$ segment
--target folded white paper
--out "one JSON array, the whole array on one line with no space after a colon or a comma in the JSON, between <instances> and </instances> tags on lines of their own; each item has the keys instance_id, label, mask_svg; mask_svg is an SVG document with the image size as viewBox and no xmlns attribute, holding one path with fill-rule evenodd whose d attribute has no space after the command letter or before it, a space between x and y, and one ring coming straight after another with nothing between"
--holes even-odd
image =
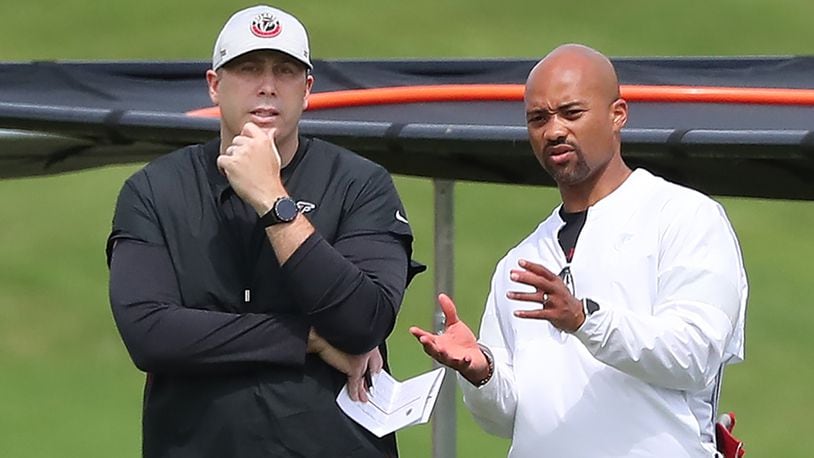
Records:
<instances>
[{"instance_id":1,"label":"folded white paper","mask_svg":"<svg viewBox=\"0 0 814 458\"><path fill-rule=\"evenodd\" d=\"M378 437L380 437L410 425L425 423L429 420L443 380L444 368L439 368L402 382L395 380L388 372L382 371L372 376L372 383L373 387L368 394L368 402L354 401L349 398L346 384L337 397L337 403L345 414Z\"/></svg>"}]
</instances>

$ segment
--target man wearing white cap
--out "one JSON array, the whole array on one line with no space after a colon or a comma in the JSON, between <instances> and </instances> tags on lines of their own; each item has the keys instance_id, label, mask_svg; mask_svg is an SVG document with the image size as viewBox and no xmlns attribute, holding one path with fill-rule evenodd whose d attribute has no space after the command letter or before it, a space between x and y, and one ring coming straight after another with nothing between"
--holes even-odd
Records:
<instances>
[{"instance_id":1,"label":"man wearing white cap","mask_svg":"<svg viewBox=\"0 0 814 458\"><path fill-rule=\"evenodd\" d=\"M412 237L402 204L387 170L338 146L299 135L298 124L314 81L307 34L302 24L290 14L267 6L256 6L235 13L222 29L215 46L212 69L206 73L210 96L221 112L220 137L206 144L189 146L154 161L128 179L120 194L107 247L112 311L121 336L136 366L148 373L144 399L143 450L144 457L379 457L396 455L395 437L376 438L343 415L334 400L346 381L353 397L366 398L363 374L382 369L385 338L390 334L409 278Z\"/></svg>"}]
</instances>

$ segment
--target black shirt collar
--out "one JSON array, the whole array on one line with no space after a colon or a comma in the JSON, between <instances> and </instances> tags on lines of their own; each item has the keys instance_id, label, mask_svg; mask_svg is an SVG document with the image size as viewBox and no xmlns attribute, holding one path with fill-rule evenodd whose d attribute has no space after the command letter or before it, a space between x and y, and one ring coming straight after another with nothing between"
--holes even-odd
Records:
<instances>
[{"instance_id":1,"label":"black shirt collar","mask_svg":"<svg viewBox=\"0 0 814 458\"><path fill-rule=\"evenodd\" d=\"M219 155L220 139L219 137L208 142L203 145L205 168L206 168L208 180L212 187L213 193L220 203L221 196L224 191L230 187L229 183L225 176L221 174L217 166L217 159Z\"/></svg>"},{"instance_id":2,"label":"black shirt collar","mask_svg":"<svg viewBox=\"0 0 814 458\"><path fill-rule=\"evenodd\" d=\"M561 218L566 224L578 222L581 220L584 220L587 215L587 209L581 211L575 212L567 212L564 205L559 208L559 214Z\"/></svg>"}]
</instances>

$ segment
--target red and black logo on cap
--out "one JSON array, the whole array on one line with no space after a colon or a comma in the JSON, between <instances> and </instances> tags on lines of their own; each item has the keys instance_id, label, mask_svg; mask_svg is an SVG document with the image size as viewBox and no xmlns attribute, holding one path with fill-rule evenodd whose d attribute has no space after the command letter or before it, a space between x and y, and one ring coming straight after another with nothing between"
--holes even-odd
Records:
<instances>
[{"instance_id":1,"label":"red and black logo on cap","mask_svg":"<svg viewBox=\"0 0 814 458\"><path fill-rule=\"evenodd\" d=\"M261 13L254 18L250 28L252 33L256 36L263 38L271 38L281 34L282 26L277 18L272 13Z\"/></svg>"}]
</instances>

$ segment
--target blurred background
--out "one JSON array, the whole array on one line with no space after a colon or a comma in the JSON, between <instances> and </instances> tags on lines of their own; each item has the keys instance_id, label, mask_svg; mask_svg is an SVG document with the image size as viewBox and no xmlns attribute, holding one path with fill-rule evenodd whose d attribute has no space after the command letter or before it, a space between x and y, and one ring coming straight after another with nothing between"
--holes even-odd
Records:
<instances>
[{"instance_id":1,"label":"blurred background","mask_svg":"<svg viewBox=\"0 0 814 458\"><path fill-rule=\"evenodd\" d=\"M144 376L131 363L116 331L109 311L104 247L116 196L123 181L141 165L136 164L33 179L0 180L0 457L140 457L141 392ZM310 30L313 58L385 58L539 57L563 42L583 42L611 56L705 56L802 55L814 53L814 2L807 0L634 1L610 2L521 0L497 2L474 0L378 2L347 0L273 3L297 15ZM737 432L752 457L810 457L814 370L810 354L814 341L809 274L814 245L810 238L814 214L813 203L728 198L721 199L739 236L751 285L747 329L747 362L727 370L720 409L737 411ZM209 60L219 28L234 11L256 2L184 1L97 2L92 0L12 2L0 2L0 61L61 60ZM464 320L477 327L494 265L503 254L547 216L560 199L554 189L461 182L455 187L455 298ZM406 330L410 325L433 326L433 200L430 180L397 176L396 181L416 235L415 256L431 269L412 283L391 339L393 374L401 380L429 369L431 364ZM482 433L461 404L458 408L458 456L505 457L508 442ZM402 457L430 457L431 427L425 424L398 433Z\"/></svg>"}]
</instances>

